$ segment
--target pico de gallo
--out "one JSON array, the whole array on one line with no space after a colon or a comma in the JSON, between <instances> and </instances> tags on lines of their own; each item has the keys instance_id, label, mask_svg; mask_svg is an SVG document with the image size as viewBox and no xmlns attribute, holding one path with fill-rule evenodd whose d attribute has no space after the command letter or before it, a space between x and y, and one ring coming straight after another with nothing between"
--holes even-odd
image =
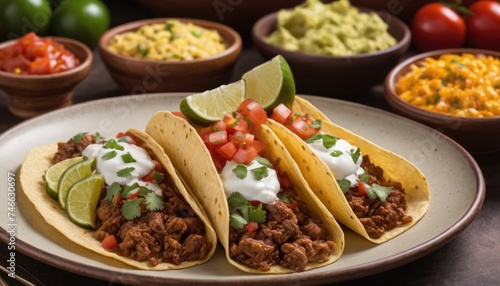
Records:
<instances>
[{"instance_id":1,"label":"pico de gallo","mask_svg":"<svg viewBox=\"0 0 500 286\"><path fill-rule=\"evenodd\" d=\"M80 65L79 59L62 45L54 41L50 38L42 38L31 32L18 39L15 44L0 50L0 70L11 73L19 74L42 75L60 73L74 68Z\"/></svg>"}]
</instances>

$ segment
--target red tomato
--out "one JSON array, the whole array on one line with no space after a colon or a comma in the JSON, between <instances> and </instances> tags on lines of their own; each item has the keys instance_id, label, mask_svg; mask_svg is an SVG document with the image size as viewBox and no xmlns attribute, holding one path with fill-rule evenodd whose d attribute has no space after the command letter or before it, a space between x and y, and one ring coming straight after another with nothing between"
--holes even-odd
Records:
<instances>
[{"instance_id":1,"label":"red tomato","mask_svg":"<svg viewBox=\"0 0 500 286\"><path fill-rule=\"evenodd\" d=\"M109 235L103 239L101 243L104 249L111 250L118 246L118 243L114 235Z\"/></svg>"},{"instance_id":2,"label":"red tomato","mask_svg":"<svg viewBox=\"0 0 500 286\"><path fill-rule=\"evenodd\" d=\"M184 119L187 120L187 118L182 112L178 111L172 111L171 113L174 115Z\"/></svg>"},{"instance_id":3,"label":"red tomato","mask_svg":"<svg viewBox=\"0 0 500 286\"><path fill-rule=\"evenodd\" d=\"M273 109L272 113L271 118L281 124L284 124L289 120L292 113L292 111L286 106L282 103L281 103Z\"/></svg>"},{"instance_id":4,"label":"red tomato","mask_svg":"<svg viewBox=\"0 0 500 286\"><path fill-rule=\"evenodd\" d=\"M266 111L262 108L262 106L253 99L248 98L250 99L245 99L240 105L237 110L242 116L246 117L250 120L252 127L253 128L258 126L261 124L265 123L267 120L267 115Z\"/></svg>"},{"instance_id":5,"label":"red tomato","mask_svg":"<svg viewBox=\"0 0 500 286\"><path fill-rule=\"evenodd\" d=\"M500 3L496 1L478 1L469 6L469 9L473 14L466 17L466 23L468 34L467 39L468 43L471 47L485 49L500 51Z\"/></svg>"},{"instance_id":6,"label":"red tomato","mask_svg":"<svg viewBox=\"0 0 500 286\"><path fill-rule=\"evenodd\" d=\"M258 231L258 224L255 222L250 222L246 224L245 227L247 230L247 234L250 235L256 231L257 229Z\"/></svg>"},{"instance_id":7,"label":"red tomato","mask_svg":"<svg viewBox=\"0 0 500 286\"><path fill-rule=\"evenodd\" d=\"M366 187L363 183L358 181L358 193L360 196L364 196L367 195L366 188Z\"/></svg>"},{"instance_id":8,"label":"red tomato","mask_svg":"<svg viewBox=\"0 0 500 286\"><path fill-rule=\"evenodd\" d=\"M237 148L233 142L227 142L215 151L227 160L231 159L236 153L237 152Z\"/></svg>"},{"instance_id":9,"label":"red tomato","mask_svg":"<svg viewBox=\"0 0 500 286\"><path fill-rule=\"evenodd\" d=\"M320 131L320 128L317 128L313 127L314 120L310 117L307 115L299 115L292 117L292 122L286 124L285 126L302 139L305 140Z\"/></svg>"},{"instance_id":10,"label":"red tomato","mask_svg":"<svg viewBox=\"0 0 500 286\"><path fill-rule=\"evenodd\" d=\"M466 39L466 27L464 19L456 12L450 8L440 3L430 3L419 9L413 17L411 26L413 41L416 48L421 52L439 49L450 48L458 48L462 46Z\"/></svg>"}]
</instances>

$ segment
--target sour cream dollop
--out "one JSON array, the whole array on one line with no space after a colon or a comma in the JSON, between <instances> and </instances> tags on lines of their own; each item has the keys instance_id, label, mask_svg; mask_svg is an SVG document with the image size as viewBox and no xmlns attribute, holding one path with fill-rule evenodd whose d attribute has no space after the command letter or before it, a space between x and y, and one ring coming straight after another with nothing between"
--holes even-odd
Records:
<instances>
[{"instance_id":1,"label":"sour cream dollop","mask_svg":"<svg viewBox=\"0 0 500 286\"><path fill-rule=\"evenodd\" d=\"M337 139L334 145L329 148L324 147L323 138L319 138L308 144L311 149L329 168L337 180L346 179L351 182L351 186L355 186L359 178L359 176L366 172L361 168L362 156L359 150L359 155L356 160L354 155L359 149L343 139Z\"/></svg>"},{"instance_id":2,"label":"sour cream dollop","mask_svg":"<svg viewBox=\"0 0 500 286\"><path fill-rule=\"evenodd\" d=\"M239 192L249 201L255 200L267 204L275 202L278 198L276 197L280 190L280 184L275 170L264 165L254 159L248 165L244 165L248 171L244 178L239 178L233 171L239 164L233 161L228 161L220 174L226 196L229 197L234 192ZM256 179L252 174L252 170L262 167L267 168L268 175L260 179Z\"/></svg>"},{"instance_id":3,"label":"sour cream dollop","mask_svg":"<svg viewBox=\"0 0 500 286\"><path fill-rule=\"evenodd\" d=\"M123 186L126 185L130 186L137 182L140 186L144 186L152 190L157 194L161 196L161 190L159 186L153 183L144 182L139 180L154 170L155 166L154 162L145 149L133 144L122 141L115 141L117 145L111 144L92 144L86 147L82 153L83 156L91 158L96 157L96 168L97 172L103 175L105 179L105 184L110 185L115 182Z\"/></svg>"}]
</instances>

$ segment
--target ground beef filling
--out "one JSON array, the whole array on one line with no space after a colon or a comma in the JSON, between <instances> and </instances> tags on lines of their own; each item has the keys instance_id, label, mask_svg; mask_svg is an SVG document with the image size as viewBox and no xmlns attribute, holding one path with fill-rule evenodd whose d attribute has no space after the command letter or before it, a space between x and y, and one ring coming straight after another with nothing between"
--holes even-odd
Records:
<instances>
[{"instance_id":1,"label":"ground beef filling","mask_svg":"<svg viewBox=\"0 0 500 286\"><path fill-rule=\"evenodd\" d=\"M370 162L369 156L365 155L363 159L362 167L367 171L370 176L368 184L376 183L382 186L389 187L393 189L386 199L386 202L382 202L378 198L374 200L370 199L367 195L359 196L356 186L345 193L346 198L353 211L365 228L370 238L379 238L387 231L392 229L400 225L408 223L412 221L412 217L406 215L407 205L406 200L405 191L399 182L386 181L383 176L383 170L379 167Z\"/></svg>"},{"instance_id":2,"label":"ground beef filling","mask_svg":"<svg viewBox=\"0 0 500 286\"><path fill-rule=\"evenodd\" d=\"M114 235L119 245L113 251L120 255L142 262L147 260L153 267L163 262L177 265L185 261L194 261L204 259L210 251L210 246L205 237L205 227L203 223L185 200L179 196L176 188L168 174L165 174L164 182L160 185L164 199L164 208L160 211L151 212L142 207L141 216L133 220L128 220L122 215L121 206L123 201L116 196L112 201L102 200L96 211L96 231L93 236L100 241L110 235ZM95 143L94 135L88 134L76 142L72 139L65 143L58 143L58 150L53 159L54 163L73 157L81 156L84 149L89 145ZM146 149L151 155L151 150Z\"/></svg>"},{"instance_id":3,"label":"ground beef filling","mask_svg":"<svg viewBox=\"0 0 500 286\"><path fill-rule=\"evenodd\" d=\"M333 241L329 240L330 235L326 229L320 224L313 221L309 215L306 205L300 202L296 206L290 207L290 205L281 201L277 201L272 204L264 204L263 207L267 215L266 222L259 224L258 230L249 234L245 228L238 230L231 228L229 241L230 243L230 257L237 262L262 271L269 271L271 266L278 265L299 272L305 270L307 263L312 262L316 262L320 263L328 260L335 245ZM297 199L293 192L287 191L290 197Z\"/></svg>"}]
</instances>

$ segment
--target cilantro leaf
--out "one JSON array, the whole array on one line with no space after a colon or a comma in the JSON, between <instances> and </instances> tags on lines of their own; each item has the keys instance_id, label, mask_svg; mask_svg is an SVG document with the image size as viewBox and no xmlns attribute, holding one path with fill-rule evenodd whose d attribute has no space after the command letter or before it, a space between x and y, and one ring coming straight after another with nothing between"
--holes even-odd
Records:
<instances>
[{"instance_id":1,"label":"cilantro leaf","mask_svg":"<svg viewBox=\"0 0 500 286\"><path fill-rule=\"evenodd\" d=\"M359 177L360 181L366 183L368 183L369 179L369 174L365 172L366 173L361 174Z\"/></svg>"},{"instance_id":2,"label":"cilantro leaf","mask_svg":"<svg viewBox=\"0 0 500 286\"><path fill-rule=\"evenodd\" d=\"M241 215L237 214L231 214L230 217L230 227L236 229L240 229L244 227L248 222L248 221L244 219Z\"/></svg>"},{"instance_id":3,"label":"cilantro leaf","mask_svg":"<svg viewBox=\"0 0 500 286\"><path fill-rule=\"evenodd\" d=\"M122 206L122 214L127 220L131 220L135 218L140 216L140 203L142 203L144 199L141 198L133 200L124 202Z\"/></svg>"},{"instance_id":4,"label":"cilantro leaf","mask_svg":"<svg viewBox=\"0 0 500 286\"><path fill-rule=\"evenodd\" d=\"M198 30L194 30L196 31L192 31L191 33L194 37L199 38L202 36L203 32L204 31Z\"/></svg>"},{"instance_id":5,"label":"cilantro leaf","mask_svg":"<svg viewBox=\"0 0 500 286\"><path fill-rule=\"evenodd\" d=\"M123 189L121 195L122 193L122 198L128 198L130 195L130 193L138 188L139 188L139 184L137 182L131 185L125 185Z\"/></svg>"},{"instance_id":6,"label":"cilantro leaf","mask_svg":"<svg viewBox=\"0 0 500 286\"><path fill-rule=\"evenodd\" d=\"M359 158L361 155L360 149L358 148L355 149L357 150L352 149L350 150L351 154L351 156L355 164L356 164L359 159Z\"/></svg>"},{"instance_id":7,"label":"cilantro leaf","mask_svg":"<svg viewBox=\"0 0 500 286\"><path fill-rule=\"evenodd\" d=\"M146 207L149 211L158 211L163 209L164 203L163 199L159 196L154 193L152 191L144 195L144 199Z\"/></svg>"},{"instance_id":8,"label":"cilantro leaf","mask_svg":"<svg viewBox=\"0 0 500 286\"><path fill-rule=\"evenodd\" d=\"M111 151L105 154L100 158L104 160L109 160L115 158L117 154L118 153L114 150L112 151Z\"/></svg>"},{"instance_id":9,"label":"cilantro leaf","mask_svg":"<svg viewBox=\"0 0 500 286\"><path fill-rule=\"evenodd\" d=\"M339 180L336 182L340 185L339 186L343 192L344 193L345 193L349 190L351 186L351 182L350 181L346 179L341 179L343 180Z\"/></svg>"},{"instance_id":10,"label":"cilantro leaf","mask_svg":"<svg viewBox=\"0 0 500 286\"><path fill-rule=\"evenodd\" d=\"M259 204L257 207L250 205L249 210L249 221L260 223L261 223L265 222L266 216L265 212L262 209L263 206L262 203L259 203Z\"/></svg>"},{"instance_id":11,"label":"cilantro leaf","mask_svg":"<svg viewBox=\"0 0 500 286\"><path fill-rule=\"evenodd\" d=\"M321 128L321 125L322 123L320 119L316 119L310 126L313 128L317 129Z\"/></svg>"},{"instance_id":12,"label":"cilantro leaf","mask_svg":"<svg viewBox=\"0 0 500 286\"><path fill-rule=\"evenodd\" d=\"M306 143L313 143L313 142L318 140L322 140L323 146L326 148L324 149L329 149L335 145L337 141L337 138L327 134L322 133L318 133L310 137L306 140Z\"/></svg>"},{"instance_id":13,"label":"cilantro leaf","mask_svg":"<svg viewBox=\"0 0 500 286\"><path fill-rule=\"evenodd\" d=\"M116 140L112 139L107 142L103 146L104 149L114 149L122 151L124 150L124 147L117 142Z\"/></svg>"},{"instance_id":14,"label":"cilantro leaf","mask_svg":"<svg viewBox=\"0 0 500 286\"><path fill-rule=\"evenodd\" d=\"M239 164L231 171L240 179L242 179L246 178L247 174L247 167L245 165Z\"/></svg>"},{"instance_id":15,"label":"cilantro leaf","mask_svg":"<svg viewBox=\"0 0 500 286\"><path fill-rule=\"evenodd\" d=\"M104 199L105 200L111 201L116 193L120 193L122 190L122 188L118 182L113 182L108 188L106 192L106 195Z\"/></svg>"},{"instance_id":16,"label":"cilantro leaf","mask_svg":"<svg viewBox=\"0 0 500 286\"><path fill-rule=\"evenodd\" d=\"M386 202L386 199L392 190L392 188L391 187L387 187L381 186L377 184L372 184L372 186L366 189L367 193L367 195L371 198L369 199L374 199L379 198L382 202Z\"/></svg>"},{"instance_id":17,"label":"cilantro leaf","mask_svg":"<svg viewBox=\"0 0 500 286\"><path fill-rule=\"evenodd\" d=\"M234 192L229 196L227 200L228 200L229 209L231 214L237 214L241 216L246 220L248 221L249 217L248 212L249 205L250 205L246 198L240 193L238 192Z\"/></svg>"},{"instance_id":18,"label":"cilantro leaf","mask_svg":"<svg viewBox=\"0 0 500 286\"><path fill-rule=\"evenodd\" d=\"M265 166L261 166L263 167L256 168L251 170L251 172L255 180L261 180L266 177L268 176L268 168Z\"/></svg>"},{"instance_id":19,"label":"cilantro leaf","mask_svg":"<svg viewBox=\"0 0 500 286\"><path fill-rule=\"evenodd\" d=\"M136 169L133 167L129 167L122 169L116 172L117 176L122 177L127 177L131 176L131 173Z\"/></svg>"},{"instance_id":20,"label":"cilantro leaf","mask_svg":"<svg viewBox=\"0 0 500 286\"><path fill-rule=\"evenodd\" d=\"M163 173L154 171L153 176L154 180L159 184L163 182L164 180L165 175Z\"/></svg>"},{"instance_id":21,"label":"cilantro leaf","mask_svg":"<svg viewBox=\"0 0 500 286\"><path fill-rule=\"evenodd\" d=\"M339 150L335 150L331 152L330 155L330 156L335 157L340 157L343 153L343 152Z\"/></svg>"},{"instance_id":22,"label":"cilantro leaf","mask_svg":"<svg viewBox=\"0 0 500 286\"><path fill-rule=\"evenodd\" d=\"M279 200L280 200L286 203L290 203L291 202L291 198L290 195L278 195Z\"/></svg>"},{"instance_id":23,"label":"cilantro leaf","mask_svg":"<svg viewBox=\"0 0 500 286\"><path fill-rule=\"evenodd\" d=\"M80 142L87 133L88 132L81 132L83 133L79 133L73 136L72 138L74 143L76 143Z\"/></svg>"},{"instance_id":24,"label":"cilantro leaf","mask_svg":"<svg viewBox=\"0 0 500 286\"><path fill-rule=\"evenodd\" d=\"M96 132L95 137L95 139L96 143L100 143L101 142L103 138L101 134L98 132Z\"/></svg>"},{"instance_id":25,"label":"cilantro leaf","mask_svg":"<svg viewBox=\"0 0 500 286\"><path fill-rule=\"evenodd\" d=\"M137 162L128 151L126 154L121 155L122 159L124 163L132 163Z\"/></svg>"}]
</instances>

